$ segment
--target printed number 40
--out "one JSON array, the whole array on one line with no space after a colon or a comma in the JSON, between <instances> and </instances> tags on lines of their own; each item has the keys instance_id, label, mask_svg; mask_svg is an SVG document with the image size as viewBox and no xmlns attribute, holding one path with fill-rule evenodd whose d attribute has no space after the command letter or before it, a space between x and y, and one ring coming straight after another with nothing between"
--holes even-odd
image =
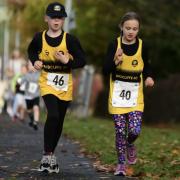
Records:
<instances>
[{"instance_id":1,"label":"printed number 40","mask_svg":"<svg viewBox=\"0 0 180 180\"><path fill-rule=\"evenodd\" d=\"M122 90L119 96L124 100L124 99L129 100L131 97L131 91L128 91Z\"/></svg>"},{"instance_id":2,"label":"printed number 40","mask_svg":"<svg viewBox=\"0 0 180 180\"><path fill-rule=\"evenodd\" d=\"M56 85L62 86L64 83L63 76L58 76L57 74L54 79L53 80L53 81L55 84Z\"/></svg>"}]
</instances>

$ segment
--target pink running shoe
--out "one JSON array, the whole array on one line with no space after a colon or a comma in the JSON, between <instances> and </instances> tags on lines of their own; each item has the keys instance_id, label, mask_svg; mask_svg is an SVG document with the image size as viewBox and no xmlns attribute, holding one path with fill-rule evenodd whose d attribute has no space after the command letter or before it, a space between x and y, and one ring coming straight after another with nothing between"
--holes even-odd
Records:
<instances>
[{"instance_id":1,"label":"pink running shoe","mask_svg":"<svg viewBox=\"0 0 180 180\"><path fill-rule=\"evenodd\" d=\"M127 158L128 164L132 165L135 164L136 164L137 160L137 155L136 148L134 144L130 145L128 145L127 148Z\"/></svg>"},{"instance_id":2,"label":"pink running shoe","mask_svg":"<svg viewBox=\"0 0 180 180\"><path fill-rule=\"evenodd\" d=\"M117 176L125 176L126 174L126 165L124 164L118 164L115 171L114 175Z\"/></svg>"}]
</instances>

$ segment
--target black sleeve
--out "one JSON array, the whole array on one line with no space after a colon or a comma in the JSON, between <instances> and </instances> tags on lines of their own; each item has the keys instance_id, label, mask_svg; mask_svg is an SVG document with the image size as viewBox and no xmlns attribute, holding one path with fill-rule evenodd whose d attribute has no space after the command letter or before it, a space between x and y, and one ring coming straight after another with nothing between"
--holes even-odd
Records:
<instances>
[{"instance_id":1,"label":"black sleeve","mask_svg":"<svg viewBox=\"0 0 180 180\"><path fill-rule=\"evenodd\" d=\"M116 52L117 46L117 40L114 40L113 42L109 44L106 55L103 65L103 74L106 75L110 74L111 72L115 71L116 66L114 60L114 56Z\"/></svg>"},{"instance_id":2,"label":"black sleeve","mask_svg":"<svg viewBox=\"0 0 180 180\"><path fill-rule=\"evenodd\" d=\"M28 57L29 59L32 63L34 66L34 62L39 59L39 53L41 52L42 48L42 32L38 32L40 33L36 33L34 37L30 43L28 47Z\"/></svg>"},{"instance_id":3,"label":"black sleeve","mask_svg":"<svg viewBox=\"0 0 180 180\"><path fill-rule=\"evenodd\" d=\"M69 34L67 34L67 38L66 40L67 44L67 48L69 52L73 57L73 60L70 60L67 64L67 66L73 69L79 68L84 66L86 64L85 57L85 53L81 46L81 45L78 39L75 37Z\"/></svg>"},{"instance_id":4,"label":"black sleeve","mask_svg":"<svg viewBox=\"0 0 180 180\"><path fill-rule=\"evenodd\" d=\"M145 80L147 77L151 77L154 78L153 71L152 70L151 63L148 56L148 48L144 43L143 41L142 48L142 56L144 63L143 76Z\"/></svg>"}]
</instances>

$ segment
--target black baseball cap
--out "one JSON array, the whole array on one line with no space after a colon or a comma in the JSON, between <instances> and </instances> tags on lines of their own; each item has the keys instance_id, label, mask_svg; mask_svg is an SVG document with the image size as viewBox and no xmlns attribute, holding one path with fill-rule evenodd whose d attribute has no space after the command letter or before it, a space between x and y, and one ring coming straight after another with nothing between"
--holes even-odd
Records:
<instances>
[{"instance_id":1,"label":"black baseball cap","mask_svg":"<svg viewBox=\"0 0 180 180\"><path fill-rule=\"evenodd\" d=\"M52 2L54 3L50 3L47 8L46 11L46 15L52 18L58 18L67 17L67 12L66 14L65 7L63 5L58 2Z\"/></svg>"}]
</instances>

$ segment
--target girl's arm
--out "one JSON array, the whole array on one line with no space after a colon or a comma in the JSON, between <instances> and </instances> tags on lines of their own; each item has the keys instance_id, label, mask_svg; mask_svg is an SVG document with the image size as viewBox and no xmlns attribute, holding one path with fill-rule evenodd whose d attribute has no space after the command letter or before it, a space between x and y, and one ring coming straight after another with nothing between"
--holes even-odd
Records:
<instances>
[{"instance_id":1,"label":"girl's arm","mask_svg":"<svg viewBox=\"0 0 180 180\"><path fill-rule=\"evenodd\" d=\"M143 42L142 51L142 56L144 63L143 75L145 82L145 86L150 86L150 87L154 86L154 76L151 66L150 61L148 55L148 50L146 46L145 46Z\"/></svg>"},{"instance_id":2,"label":"girl's arm","mask_svg":"<svg viewBox=\"0 0 180 180\"><path fill-rule=\"evenodd\" d=\"M39 60L39 53L41 52L42 46L42 32L38 32L40 33L35 34L34 38L33 38L28 47L28 57L30 60L33 66L35 62L35 61Z\"/></svg>"},{"instance_id":3,"label":"girl's arm","mask_svg":"<svg viewBox=\"0 0 180 180\"><path fill-rule=\"evenodd\" d=\"M72 54L73 60L69 59L68 63L66 65L70 68L74 69L83 67L86 63L85 57L85 53L78 39L75 37L69 34L67 34L67 46L68 52L71 56Z\"/></svg>"}]
</instances>

